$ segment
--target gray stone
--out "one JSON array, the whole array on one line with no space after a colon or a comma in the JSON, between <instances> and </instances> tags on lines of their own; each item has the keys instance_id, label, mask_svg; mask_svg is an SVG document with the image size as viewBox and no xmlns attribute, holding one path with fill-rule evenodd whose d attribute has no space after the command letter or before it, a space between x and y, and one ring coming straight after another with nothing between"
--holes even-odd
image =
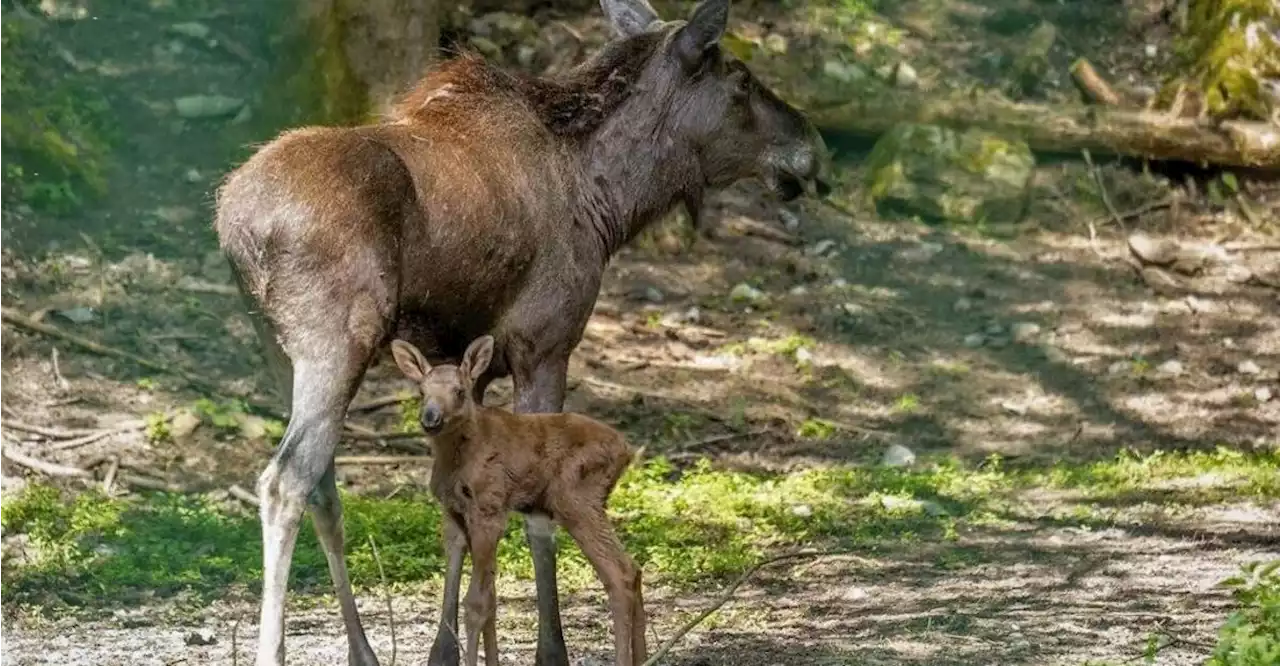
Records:
<instances>
[{"instance_id":1,"label":"gray stone","mask_svg":"<svg viewBox=\"0 0 1280 666\"><path fill-rule=\"evenodd\" d=\"M1237 366L1237 370L1240 374L1249 375L1257 375L1261 373L1261 369L1259 365L1252 360L1243 360Z\"/></svg>"},{"instance_id":2,"label":"gray stone","mask_svg":"<svg viewBox=\"0 0 1280 666\"><path fill-rule=\"evenodd\" d=\"M695 306L692 306L682 313L680 319L686 323L696 324L700 322L702 318L702 313L699 307Z\"/></svg>"},{"instance_id":3,"label":"gray stone","mask_svg":"<svg viewBox=\"0 0 1280 666\"><path fill-rule=\"evenodd\" d=\"M1227 266L1225 272L1225 278L1229 281L1235 283L1245 283L1250 281L1253 276L1252 271L1247 267L1241 264L1234 263Z\"/></svg>"},{"instance_id":4,"label":"gray stone","mask_svg":"<svg viewBox=\"0 0 1280 666\"><path fill-rule=\"evenodd\" d=\"M794 357L797 364L804 365L812 364L813 360L813 354L807 347L800 347L795 350Z\"/></svg>"},{"instance_id":5,"label":"gray stone","mask_svg":"<svg viewBox=\"0 0 1280 666\"><path fill-rule=\"evenodd\" d=\"M1184 371L1184 367L1182 363L1175 359L1170 359L1157 366L1156 371L1160 374L1168 376L1176 376L1181 375Z\"/></svg>"},{"instance_id":6,"label":"gray stone","mask_svg":"<svg viewBox=\"0 0 1280 666\"><path fill-rule=\"evenodd\" d=\"M910 449L900 444L895 443L889 446L884 453L882 457L881 464L888 467L899 467L911 465L916 461L916 455Z\"/></svg>"},{"instance_id":7,"label":"gray stone","mask_svg":"<svg viewBox=\"0 0 1280 666\"><path fill-rule=\"evenodd\" d=\"M836 246L836 241L829 239L823 239L812 245L806 250L807 254L814 256L822 256Z\"/></svg>"},{"instance_id":8,"label":"gray stone","mask_svg":"<svg viewBox=\"0 0 1280 666\"><path fill-rule=\"evenodd\" d=\"M729 294L729 298L733 301L743 303L757 303L765 299L765 293L747 283L739 283L732 288Z\"/></svg>"},{"instance_id":9,"label":"gray stone","mask_svg":"<svg viewBox=\"0 0 1280 666\"><path fill-rule=\"evenodd\" d=\"M902 88L914 88L918 83L918 75L915 69L906 62L901 62L895 71L894 80L895 85Z\"/></svg>"},{"instance_id":10,"label":"gray stone","mask_svg":"<svg viewBox=\"0 0 1280 666\"><path fill-rule=\"evenodd\" d=\"M186 437L195 431L201 423L200 417L189 410L184 410L180 411L174 416L169 425L169 433L175 439L180 439Z\"/></svg>"},{"instance_id":11,"label":"gray stone","mask_svg":"<svg viewBox=\"0 0 1280 666\"><path fill-rule=\"evenodd\" d=\"M994 336L1003 334L1005 330L1004 326L998 322L991 322L984 328L985 334Z\"/></svg>"},{"instance_id":12,"label":"gray stone","mask_svg":"<svg viewBox=\"0 0 1280 666\"><path fill-rule=\"evenodd\" d=\"M808 294L808 288L804 285L798 285L789 289L789 294L792 296L803 296Z\"/></svg>"},{"instance_id":13,"label":"gray stone","mask_svg":"<svg viewBox=\"0 0 1280 666\"><path fill-rule=\"evenodd\" d=\"M97 320L97 314L93 308L83 306L62 310L56 310L55 314L75 324L85 324Z\"/></svg>"},{"instance_id":14,"label":"gray stone","mask_svg":"<svg viewBox=\"0 0 1280 666\"><path fill-rule=\"evenodd\" d=\"M662 291L652 286L645 288L643 294L645 300L654 303L661 303L665 301L665 296Z\"/></svg>"},{"instance_id":15,"label":"gray stone","mask_svg":"<svg viewBox=\"0 0 1280 666\"><path fill-rule=\"evenodd\" d=\"M785 207L780 207L777 214L780 221L785 229L789 231L794 231L799 228L801 221L799 216L791 210Z\"/></svg>"},{"instance_id":16,"label":"gray stone","mask_svg":"<svg viewBox=\"0 0 1280 666\"><path fill-rule=\"evenodd\" d=\"M1042 328L1034 322L1015 322L1010 329L1010 334L1015 342L1024 343L1030 341L1040 334Z\"/></svg>"},{"instance_id":17,"label":"gray stone","mask_svg":"<svg viewBox=\"0 0 1280 666\"><path fill-rule=\"evenodd\" d=\"M214 645L217 641L214 633L211 629L203 628L194 631L187 635L185 639L186 646L207 646Z\"/></svg>"},{"instance_id":18,"label":"gray stone","mask_svg":"<svg viewBox=\"0 0 1280 666\"><path fill-rule=\"evenodd\" d=\"M220 95L193 95L175 99L174 103L178 116L187 119L200 119L232 116L241 110L245 106L244 99Z\"/></svg>"},{"instance_id":19,"label":"gray stone","mask_svg":"<svg viewBox=\"0 0 1280 666\"><path fill-rule=\"evenodd\" d=\"M1260 387L1255 390L1253 394L1258 403L1265 403L1271 400L1273 396L1273 393L1271 389L1267 387Z\"/></svg>"},{"instance_id":20,"label":"gray stone","mask_svg":"<svg viewBox=\"0 0 1280 666\"><path fill-rule=\"evenodd\" d=\"M1000 335L1002 336L992 336L987 339L986 346L993 349L1002 349L1008 347L1011 342L1009 337Z\"/></svg>"},{"instance_id":21,"label":"gray stone","mask_svg":"<svg viewBox=\"0 0 1280 666\"><path fill-rule=\"evenodd\" d=\"M184 22L171 25L169 29L173 33L198 40L205 40L210 37L211 31L209 27L199 22Z\"/></svg>"},{"instance_id":22,"label":"gray stone","mask_svg":"<svg viewBox=\"0 0 1280 666\"><path fill-rule=\"evenodd\" d=\"M1120 375L1129 373L1132 367L1131 362L1122 360L1120 361L1116 361L1110 364L1107 371L1109 375Z\"/></svg>"},{"instance_id":23,"label":"gray stone","mask_svg":"<svg viewBox=\"0 0 1280 666\"><path fill-rule=\"evenodd\" d=\"M824 75L845 83L851 83L861 81L867 77L866 72L861 68L855 64L847 63L837 60L829 60L824 63L823 70Z\"/></svg>"},{"instance_id":24,"label":"gray stone","mask_svg":"<svg viewBox=\"0 0 1280 666\"><path fill-rule=\"evenodd\" d=\"M1131 234L1128 240L1128 246L1131 253L1144 264L1157 265L1169 265L1177 258L1179 247L1177 243L1168 239L1157 240L1141 232Z\"/></svg>"},{"instance_id":25,"label":"gray stone","mask_svg":"<svg viewBox=\"0 0 1280 666\"><path fill-rule=\"evenodd\" d=\"M978 348L983 346L986 340L984 335L981 333L972 333L964 337L963 342L964 346L970 348Z\"/></svg>"},{"instance_id":26,"label":"gray stone","mask_svg":"<svg viewBox=\"0 0 1280 666\"><path fill-rule=\"evenodd\" d=\"M953 305L953 310L957 312L967 312L973 308L973 301L966 297L960 297Z\"/></svg>"},{"instance_id":27,"label":"gray stone","mask_svg":"<svg viewBox=\"0 0 1280 666\"><path fill-rule=\"evenodd\" d=\"M961 225L1016 222L1022 218L1028 202L1029 186L1036 161L1027 144L974 129L960 132L937 126L900 123L880 138L867 161L867 190L880 215L893 219L919 217L927 221L953 223Z\"/></svg>"}]
</instances>

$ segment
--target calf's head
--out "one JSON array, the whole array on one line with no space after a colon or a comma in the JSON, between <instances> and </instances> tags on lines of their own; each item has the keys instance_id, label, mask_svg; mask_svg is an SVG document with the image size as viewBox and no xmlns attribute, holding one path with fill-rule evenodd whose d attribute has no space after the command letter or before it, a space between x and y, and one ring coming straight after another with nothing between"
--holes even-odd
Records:
<instances>
[{"instance_id":1,"label":"calf's head","mask_svg":"<svg viewBox=\"0 0 1280 666\"><path fill-rule=\"evenodd\" d=\"M695 7L687 21L663 22L645 0L600 0L617 39L606 49L642 35L660 36L660 44L634 84L633 112L643 115L658 112L664 137L653 137L657 141L670 141L692 155L701 182L696 185L720 188L742 179L757 178L783 200L794 199L806 191L824 195L830 190L824 179L829 166L826 147L816 128L799 112L758 81L744 63L726 53L718 46L727 26L729 0L704 0Z\"/></svg>"},{"instance_id":2,"label":"calf's head","mask_svg":"<svg viewBox=\"0 0 1280 666\"><path fill-rule=\"evenodd\" d=\"M436 435L453 425L470 421L475 408L473 389L476 381L488 367L494 352L494 337L485 335L473 341L467 348L459 365L442 364L431 366L420 351L413 345L402 340L393 341L391 347L395 362L405 376L418 384L421 394L420 424L428 435Z\"/></svg>"}]
</instances>

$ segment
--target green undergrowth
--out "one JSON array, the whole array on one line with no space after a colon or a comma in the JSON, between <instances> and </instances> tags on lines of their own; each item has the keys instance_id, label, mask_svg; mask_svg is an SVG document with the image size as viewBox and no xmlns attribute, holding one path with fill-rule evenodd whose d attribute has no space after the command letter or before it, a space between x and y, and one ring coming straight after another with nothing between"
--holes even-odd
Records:
<instances>
[{"instance_id":1,"label":"green undergrowth","mask_svg":"<svg viewBox=\"0 0 1280 666\"><path fill-rule=\"evenodd\" d=\"M685 589L720 582L766 555L803 546L877 549L926 542L947 543L963 530L993 528L1010 519L1028 519L1016 510L1018 493L1034 487L1070 488L1098 501L1173 482L1216 488L1220 497L1280 499L1280 467L1276 454L1248 455L1224 450L1202 453L1125 454L1098 464L1031 470L1010 469L995 456L976 466L949 459L910 468L836 466L775 475L720 470L703 461L683 470L660 458L628 470L611 499L610 510L628 550L645 568L647 582ZM1 519L7 543L2 571L4 604L38 610L99 608L180 594L211 598L259 584L261 551L256 512L201 496L156 493L127 498L108 498L91 491L75 495L51 486L32 485L4 502ZM438 507L424 494L401 494L389 499L347 493L344 501L349 563L356 586L373 587L381 581L369 540L375 538L389 584L407 587L437 580L444 567ZM300 591L325 594L329 589L327 565L307 522L294 557L293 586ZM499 554L502 574L528 580L533 574L518 518L513 517ZM560 577L567 590L595 584L590 566L562 530Z\"/></svg>"},{"instance_id":2,"label":"green undergrowth","mask_svg":"<svg viewBox=\"0 0 1280 666\"><path fill-rule=\"evenodd\" d=\"M105 191L110 149L116 138L116 126L110 119L108 101L76 75L66 51L49 39L43 23L7 9L0 23L2 30L3 73L0 94L4 101L1 123L3 127L3 196L5 204L21 204L54 214L69 213Z\"/></svg>"},{"instance_id":3,"label":"green undergrowth","mask_svg":"<svg viewBox=\"0 0 1280 666\"><path fill-rule=\"evenodd\" d=\"M1280 76L1280 6L1273 0L1194 0L1188 5L1187 27L1176 42L1183 65L1182 71L1166 85L1162 95L1169 104L1180 86L1186 86L1202 94L1206 112L1215 117L1249 116L1266 121L1276 109L1274 99L1264 89L1266 81Z\"/></svg>"}]
</instances>

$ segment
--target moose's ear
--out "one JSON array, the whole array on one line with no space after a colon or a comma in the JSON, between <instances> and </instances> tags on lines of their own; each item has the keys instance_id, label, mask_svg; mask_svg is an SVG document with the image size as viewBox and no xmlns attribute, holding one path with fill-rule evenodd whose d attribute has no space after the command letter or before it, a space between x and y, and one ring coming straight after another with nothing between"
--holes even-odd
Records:
<instances>
[{"instance_id":1,"label":"moose's ear","mask_svg":"<svg viewBox=\"0 0 1280 666\"><path fill-rule=\"evenodd\" d=\"M624 38L645 32L648 27L654 22L660 20L659 17L646 0L601 0L601 6L613 29L616 36Z\"/></svg>"},{"instance_id":2,"label":"moose's ear","mask_svg":"<svg viewBox=\"0 0 1280 666\"><path fill-rule=\"evenodd\" d=\"M495 341L491 335L484 335L472 342L464 353L460 367L460 371L472 381L476 381L488 368L493 357Z\"/></svg>"},{"instance_id":3,"label":"moose's ear","mask_svg":"<svg viewBox=\"0 0 1280 666\"><path fill-rule=\"evenodd\" d=\"M429 364L421 353L414 345L402 340L394 340L391 345L392 354L397 366L406 377L415 382L422 382L430 368Z\"/></svg>"},{"instance_id":4,"label":"moose's ear","mask_svg":"<svg viewBox=\"0 0 1280 666\"><path fill-rule=\"evenodd\" d=\"M676 37L674 45L677 53L686 66L693 68L700 64L705 53L719 43L727 27L729 0L704 0L693 8L691 17Z\"/></svg>"}]
</instances>

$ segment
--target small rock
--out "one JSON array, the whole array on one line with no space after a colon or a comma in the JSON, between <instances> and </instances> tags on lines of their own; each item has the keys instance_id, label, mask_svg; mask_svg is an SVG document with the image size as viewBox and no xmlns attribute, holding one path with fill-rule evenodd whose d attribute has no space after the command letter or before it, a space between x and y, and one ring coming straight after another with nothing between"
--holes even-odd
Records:
<instances>
[{"instance_id":1,"label":"small rock","mask_svg":"<svg viewBox=\"0 0 1280 666\"><path fill-rule=\"evenodd\" d=\"M990 336L986 342L986 346L993 349L1002 349L1008 347L1011 342L1010 338L1006 336Z\"/></svg>"},{"instance_id":2,"label":"small rock","mask_svg":"<svg viewBox=\"0 0 1280 666\"><path fill-rule=\"evenodd\" d=\"M190 168L185 173L184 178L186 182L194 184L202 181L203 178L200 172L194 168Z\"/></svg>"},{"instance_id":3,"label":"small rock","mask_svg":"<svg viewBox=\"0 0 1280 666\"><path fill-rule=\"evenodd\" d=\"M1139 232L1131 235L1128 240L1128 246L1131 253L1144 264L1159 265L1169 265L1177 258L1179 247L1177 243L1168 239L1158 241L1145 234Z\"/></svg>"},{"instance_id":4,"label":"small rock","mask_svg":"<svg viewBox=\"0 0 1280 666\"><path fill-rule=\"evenodd\" d=\"M1245 283L1250 281L1253 276L1252 271L1247 267L1241 264L1234 263L1227 266L1225 273L1225 278L1229 281L1235 283Z\"/></svg>"},{"instance_id":5,"label":"small rock","mask_svg":"<svg viewBox=\"0 0 1280 666\"><path fill-rule=\"evenodd\" d=\"M920 503L925 513L931 517L941 517L948 516L949 514L946 509L936 502L927 500Z\"/></svg>"},{"instance_id":6,"label":"small rock","mask_svg":"<svg viewBox=\"0 0 1280 666\"><path fill-rule=\"evenodd\" d=\"M649 287L645 288L643 294L645 300L654 303L661 303L665 300L665 296L662 291L650 285Z\"/></svg>"},{"instance_id":7,"label":"small rock","mask_svg":"<svg viewBox=\"0 0 1280 666\"><path fill-rule=\"evenodd\" d=\"M797 285L789 290L789 294L792 296L803 296L808 294L808 288L804 285Z\"/></svg>"},{"instance_id":8,"label":"small rock","mask_svg":"<svg viewBox=\"0 0 1280 666\"><path fill-rule=\"evenodd\" d=\"M1109 365L1107 371L1109 375L1116 375L1127 374L1131 369L1132 364L1128 361L1122 361L1116 361Z\"/></svg>"},{"instance_id":9,"label":"small rock","mask_svg":"<svg viewBox=\"0 0 1280 666\"><path fill-rule=\"evenodd\" d=\"M1155 44L1149 44L1151 43L1145 45L1144 49L1144 53L1147 58L1151 59L1155 58L1158 54L1158 46Z\"/></svg>"},{"instance_id":10,"label":"small rock","mask_svg":"<svg viewBox=\"0 0 1280 666\"><path fill-rule=\"evenodd\" d=\"M1167 376L1176 376L1181 375L1184 371L1184 367L1182 363L1174 358L1157 365L1156 371L1160 374Z\"/></svg>"},{"instance_id":11,"label":"small rock","mask_svg":"<svg viewBox=\"0 0 1280 666\"><path fill-rule=\"evenodd\" d=\"M1189 314L1192 310L1191 305L1184 299L1170 300L1161 306L1161 311L1166 314Z\"/></svg>"},{"instance_id":12,"label":"small rock","mask_svg":"<svg viewBox=\"0 0 1280 666\"><path fill-rule=\"evenodd\" d=\"M944 249L944 246L938 243L928 242L921 242L919 245L901 250L897 253L897 257L902 260L916 262L922 262L930 260Z\"/></svg>"},{"instance_id":13,"label":"small rock","mask_svg":"<svg viewBox=\"0 0 1280 666\"><path fill-rule=\"evenodd\" d=\"M687 323L696 324L701 321L702 315L700 308L696 306L692 306L683 312L680 317L681 321Z\"/></svg>"},{"instance_id":14,"label":"small rock","mask_svg":"<svg viewBox=\"0 0 1280 666\"><path fill-rule=\"evenodd\" d=\"M835 289L842 289L848 286L848 283L846 279L837 277L831 281L831 287Z\"/></svg>"},{"instance_id":15,"label":"small rock","mask_svg":"<svg viewBox=\"0 0 1280 666\"><path fill-rule=\"evenodd\" d=\"M240 433L245 439L256 440L265 438L267 431L267 424L264 419L255 415L243 414L238 417Z\"/></svg>"},{"instance_id":16,"label":"small rock","mask_svg":"<svg viewBox=\"0 0 1280 666\"><path fill-rule=\"evenodd\" d=\"M532 66L537 54L537 50L532 45L524 44L518 47L516 56L517 62L521 67L528 68Z\"/></svg>"},{"instance_id":17,"label":"small rock","mask_svg":"<svg viewBox=\"0 0 1280 666\"><path fill-rule=\"evenodd\" d=\"M843 600L852 602L863 601L869 599L871 595L865 588L855 586L846 589L841 595Z\"/></svg>"},{"instance_id":18,"label":"small rock","mask_svg":"<svg viewBox=\"0 0 1280 666\"><path fill-rule=\"evenodd\" d=\"M1015 322L1010 329L1010 334L1015 342L1024 343L1029 341L1036 337L1041 332L1041 328L1038 324L1031 322Z\"/></svg>"},{"instance_id":19,"label":"small rock","mask_svg":"<svg viewBox=\"0 0 1280 666\"><path fill-rule=\"evenodd\" d=\"M855 64L846 63L836 60L824 62L823 73L827 76L845 83L852 83L866 78L866 72L861 68Z\"/></svg>"},{"instance_id":20,"label":"small rock","mask_svg":"<svg viewBox=\"0 0 1280 666\"><path fill-rule=\"evenodd\" d=\"M1198 314L1203 314L1215 312L1218 308L1214 302L1199 298L1193 295L1188 295L1185 299L1185 303L1190 310Z\"/></svg>"},{"instance_id":21,"label":"small rock","mask_svg":"<svg viewBox=\"0 0 1280 666\"><path fill-rule=\"evenodd\" d=\"M985 343L985 336L980 333L972 333L964 337L963 342L964 346L970 348L977 348L982 347Z\"/></svg>"},{"instance_id":22,"label":"small rock","mask_svg":"<svg viewBox=\"0 0 1280 666\"><path fill-rule=\"evenodd\" d=\"M778 54L785 54L788 49L788 41L784 36L776 33L771 33L764 38L763 45L767 51Z\"/></svg>"},{"instance_id":23,"label":"small rock","mask_svg":"<svg viewBox=\"0 0 1280 666\"><path fill-rule=\"evenodd\" d=\"M894 84L901 88L912 88L916 86L918 82L918 75L912 66L905 62L900 62L895 72L894 79Z\"/></svg>"},{"instance_id":24,"label":"small rock","mask_svg":"<svg viewBox=\"0 0 1280 666\"><path fill-rule=\"evenodd\" d=\"M986 334L994 336L1002 334L1005 330L1002 324L996 322L992 322L986 326L984 330Z\"/></svg>"},{"instance_id":25,"label":"small rock","mask_svg":"<svg viewBox=\"0 0 1280 666\"><path fill-rule=\"evenodd\" d=\"M791 507L790 511L793 516L804 518L812 517L812 508L806 504L799 504Z\"/></svg>"},{"instance_id":26,"label":"small rock","mask_svg":"<svg viewBox=\"0 0 1280 666\"><path fill-rule=\"evenodd\" d=\"M953 310L957 312L967 312L973 308L973 301L966 297L960 297L953 305Z\"/></svg>"},{"instance_id":27,"label":"small rock","mask_svg":"<svg viewBox=\"0 0 1280 666\"><path fill-rule=\"evenodd\" d=\"M881 465L889 467L900 467L910 465L914 463L916 459L916 455L908 448L899 444L891 444L882 456Z\"/></svg>"},{"instance_id":28,"label":"small rock","mask_svg":"<svg viewBox=\"0 0 1280 666\"><path fill-rule=\"evenodd\" d=\"M1255 390L1253 394L1256 400L1260 403L1265 403L1271 400L1273 396L1273 393L1271 389L1267 387L1260 387Z\"/></svg>"},{"instance_id":29,"label":"small rock","mask_svg":"<svg viewBox=\"0 0 1280 666\"><path fill-rule=\"evenodd\" d=\"M829 239L823 239L811 246L806 251L808 255L815 256L821 256L836 246L836 241Z\"/></svg>"},{"instance_id":30,"label":"small rock","mask_svg":"<svg viewBox=\"0 0 1280 666\"><path fill-rule=\"evenodd\" d=\"M790 231L794 231L799 228L801 221L799 216L791 210L785 207L779 207L777 215L784 228Z\"/></svg>"},{"instance_id":31,"label":"small rock","mask_svg":"<svg viewBox=\"0 0 1280 666\"><path fill-rule=\"evenodd\" d=\"M84 324L92 322L97 319L97 315L93 308L81 306L64 310L56 310L55 314L75 324Z\"/></svg>"},{"instance_id":32,"label":"small rock","mask_svg":"<svg viewBox=\"0 0 1280 666\"><path fill-rule=\"evenodd\" d=\"M169 425L169 432L173 438L178 439L188 436L198 428L201 422L200 417L189 410L181 410L174 416Z\"/></svg>"},{"instance_id":33,"label":"small rock","mask_svg":"<svg viewBox=\"0 0 1280 666\"><path fill-rule=\"evenodd\" d=\"M733 301L737 302L754 303L761 301L765 298L764 292L746 283L739 283L733 287L728 297Z\"/></svg>"},{"instance_id":34,"label":"small rock","mask_svg":"<svg viewBox=\"0 0 1280 666\"><path fill-rule=\"evenodd\" d=\"M220 95L194 95L174 99L174 105L179 116L188 119L197 119L210 118L233 115L245 106L244 99Z\"/></svg>"},{"instance_id":35,"label":"small rock","mask_svg":"<svg viewBox=\"0 0 1280 666\"><path fill-rule=\"evenodd\" d=\"M193 646L207 646L216 644L216 637L214 633L211 629L203 628L194 631L187 635L185 639L186 645Z\"/></svg>"},{"instance_id":36,"label":"small rock","mask_svg":"<svg viewBox=\"0 0 1280 666\"><path fill-rule=\"evenodd\" d=\"M1237 366L1237 370L1240 374L1249 375L1257 375L1261 373L1261 369L1259 365L1252 360L1243 360Z\"/></svg>"},{"instance_id":37,"label":"small rock","mask_svg":"<svg viewBox=\"0 0 1280 666\"><path fill-rule=\"evenodd\" d=\"M808 365L812 364L814 358L812 352L808 349L804 347L800 347L795 350L794 356L796 363L802 365Z\"/></svg>"},{"instance_id":38,"label":"small rock","mask_svg":"<svg viewBox=\"0 0 1280 666\"><path fill-rule=\"evenodd\" d=\"M1045 359L1051 362L1061 364L1067 364L1071 362L1070 356L1060 348L1052 346L1044 346L1043 351Z\"/></svg>"},{"instance_id":39,"label":"small rock","mask_svg":"<svg viewBox=\"0 0 1280 666\"><path fill-rule=\"evenodd\" d=\"M211 31L209 27L199 22L184 22L171 25L169 29L173 33L198 40L205 40L210 37Z\"/></svg>"},{"instance_id":40,"label":"small rock","mask_svg":"<svg viewBox=\"0 0 1280 666\"><path fill-rule=\"evenodd\" d=\"M880 498L881 506L888 511L917 512L923 509L921 501L914 498L905 498L892 495L885 495Z\"/></svg>"},{"instance_id":41,"label":"small rock","mask_svg":"<svg viewBox=\"0 0 1280 666\"><path fill-rule=\"evenodd\" d=\"M866 308L861 304L854 302L847 302L842 304L841 309L847 314L856 316L864 314L866 312Z\"/></svg>"}]
</instances>

